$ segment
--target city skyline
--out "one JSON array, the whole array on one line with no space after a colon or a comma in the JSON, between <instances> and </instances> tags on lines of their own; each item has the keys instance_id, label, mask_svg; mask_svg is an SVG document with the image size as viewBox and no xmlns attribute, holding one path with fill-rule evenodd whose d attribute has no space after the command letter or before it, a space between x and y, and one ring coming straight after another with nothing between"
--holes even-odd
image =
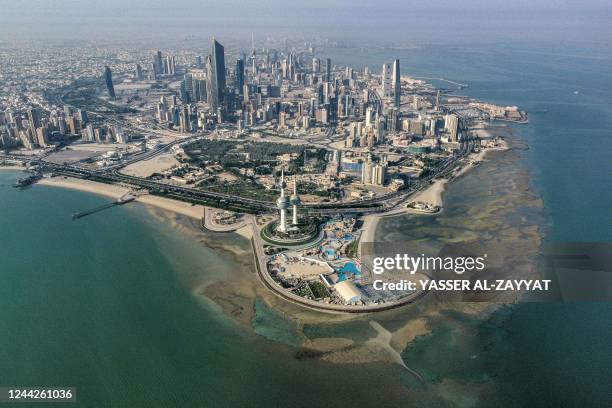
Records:
<instances>
[{"instance_id":1,"label":"city skyline","mask_svg":"<svg viewBox=\"0 0 612 408\"><path fill-rule=\"evenodd\" d=\"M606 224L612 199L610 163L612 118L612 49L609 2L566 0L478 0L284 1L50 0L0 1L0 248L0 316L1 401L71 402L75 407L267 407L278 406L423 407L612 406L609 383L612 295L609 284L612 229Z\"/></svg>"}]
</instances>

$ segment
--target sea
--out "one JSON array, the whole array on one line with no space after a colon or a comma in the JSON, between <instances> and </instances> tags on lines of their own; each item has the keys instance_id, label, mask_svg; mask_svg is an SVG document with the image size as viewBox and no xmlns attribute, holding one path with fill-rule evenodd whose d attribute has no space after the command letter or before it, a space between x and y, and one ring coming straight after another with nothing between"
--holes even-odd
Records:
<instances>
[{"instance_id":1,"label":"sea","mask_svg":"<svg viewBox=\"0 0 612 408\"><path fill-rule=\"evenodd\" d=\"M0 178L0 386L69 386L77 388L77 403L71 406L106 407L445 406L612 406L609 369L612 365L612 306L608 303L518 303L499 307L484 315L449 309L434 313L428 304L353 320L316 316L282 305L257 286L248 240L238 235L203 232L193 222L136 203L115 207L75 221L70 214L108 202L107 197L37 185L23 189L12 188L20 172L2 170ZM528 125L512 125L512 137L521 148L497 156L447 186L444 212L436 217L403 216L381 220L375 239L412 242L463 237L502 237L516 254L528 258L542 243L609 242L612 238L612 160L612 53L594 45L523 44L425 45L396 48L337 48L322 50L334 63L378 71L382 63L400 58L402 72L416 77L441 78L470 85L460 90L441 80L429 81L460 94L504 105L517 105L529 113ZM373 320L392 332L426 313L428 330L398 349L402 364L374 339ZM302 344L319 339L343 339L345 345L328 352L309 353ZM418 380L405 366L417 372L424 381Z\"/></svg>"}]
</instances>

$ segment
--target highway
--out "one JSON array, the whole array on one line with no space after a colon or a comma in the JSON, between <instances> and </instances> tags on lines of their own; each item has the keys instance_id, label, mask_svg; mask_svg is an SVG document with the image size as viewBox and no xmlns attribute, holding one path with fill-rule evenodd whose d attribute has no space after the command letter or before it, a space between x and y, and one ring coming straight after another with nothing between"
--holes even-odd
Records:
<instances>
[{"instance_id":1,"label":"highway","mask_svg":"<svg viewBox=\"0 0 612 408\"><path fill-rule=\"evenodd\" d=\"M244 212L269 212L276 211L276 204L272 202L199 189L173 185L119 173L120 168L141 160L147 160L166 151L175 145L200 136L177 139L154 150L137 155L122 163L100 170L93 170L72 164L58 164L47 161L42 157L11 155L0 155L0 159L5 159L35 162L41 166L41 170L61 175L98 181L108 183L122 183L137 188L149 190L153 194L157 194L183 201ZM410 184L407 189L401 190L365 200L335 203L303 203L302 208L308 213L314 215L320 215L344 213L365 213L384 212L393 208L405 200L411 195L425 188L436 178L449 176L452 172L459 159L466 155L473 146L466 144L460 153L446 159L429 175ZM333 127L328 130L330 137L333 133Z\"/></svg>"}]
</instances>

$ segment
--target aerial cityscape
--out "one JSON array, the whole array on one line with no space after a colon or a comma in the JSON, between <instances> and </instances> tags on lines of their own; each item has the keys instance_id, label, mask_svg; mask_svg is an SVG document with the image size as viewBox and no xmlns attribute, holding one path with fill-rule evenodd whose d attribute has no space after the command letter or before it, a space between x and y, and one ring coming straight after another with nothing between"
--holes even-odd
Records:
<instances>
[{"instance_id":1,"label":"aerial cityscape","mask_svg":"<svg viewBox=\"0 0 612 408\"><path fill-rule=\"evenodd\" d=\"M611 407L608 372L611 365L610 225L612 94L609 5L604 1L462 2L408 3L392 0L366 5L342 0L302 3L179 0L172 4L151 0L89 2L35 0L0 4L0 279L0 407L34 402L56 406L108 407L421 407Z\"/></svg>"},{"instance_id":2,"label":"aerial cityscape","mask_svg":"<svg viewBox=\"0 0 612 408\"><path fill-rule=\"evenodd\" d=\"M263 281L286 297L316 307L341 310L349 306L368 312L404 303L419 293L377 293L372 287L372 274L360 265L359 238L367 239L372 218L404 212L434 213L441 210L440 192L445 182L470 167L477 166L486 150L506 148L502 128L489 126L494 121L527 123L527 114L515 106L501 106L452 94L468 85L442 79L450 88L439 89L424 80L402 75L399 58L384 64L378 73L366 66L363 71L333 64L331 58L317 54L315 43L285 43L281 49L256 46L254 39L249 51L235 46L229 51L214 37L206 56L194 52L98 50L100 56L81 55L82 64L67 69L55 56L55 65L62 75L39 71L43 66L27 66L27 56L11 53L14 63L2 75L6 79L1 100L3 163L26 166L33 174L16 182L21 187L37 181L59 185L68 179L86 180L93 190L95 182L129 187L130 191L117 197L119 205L148 194L205 207L200 215L205 229L229 231L251 225L254 249ZM24 76L37 78L33 84L21 82Z\"/></svg>"}]
</instances>

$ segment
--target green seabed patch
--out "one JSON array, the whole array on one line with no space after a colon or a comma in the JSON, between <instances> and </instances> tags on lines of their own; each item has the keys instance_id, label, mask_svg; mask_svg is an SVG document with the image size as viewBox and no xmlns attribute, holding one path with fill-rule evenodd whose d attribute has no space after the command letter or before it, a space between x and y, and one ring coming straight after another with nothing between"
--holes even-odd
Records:
<instances>
[{"instance_id":1,"label":"green seabed patch","mask_svg":"<svg viewBox=\"0 0 612 408\"><path fill-rule=\"evenodd\" d=\"M489 380L482 357L479 351L481 345L477 338L478 328L482 320L455 312L445 312L442 317L436 319L430 324L433 329L429 334L418 337L401 353L402 358L407 365L420 373L428 382L437 383L447 380L475 383L485 382Z\"/></svg>"},{"instance_id":2,"label":"green seabed patch","mask_svg":"<svg viewBox=\"0 0 612 408\"><path fill-rule=\"evenodd\" d=\"M278 311L267 306L260 298L255 299L255 315L252 321L252 326L255 332L259 335L270 340L281 342L292 346L299 347L302 343L304 339L298 331L298 326L296 322L284 316Z\"/></svg>"},{"instance_id":3,"label":"green seabed patch","mask_svg":"<svg viewBox=\"0 0 612 408\"><path fill-rule=\"evenodd\" d=\"M317 324L305 324L302 330L305 336L312 340L320 338L348 338L358 342L362 342L378 335L368 321L364 320L356 320L343 323Z\"/></svg>"}]
</instances>

